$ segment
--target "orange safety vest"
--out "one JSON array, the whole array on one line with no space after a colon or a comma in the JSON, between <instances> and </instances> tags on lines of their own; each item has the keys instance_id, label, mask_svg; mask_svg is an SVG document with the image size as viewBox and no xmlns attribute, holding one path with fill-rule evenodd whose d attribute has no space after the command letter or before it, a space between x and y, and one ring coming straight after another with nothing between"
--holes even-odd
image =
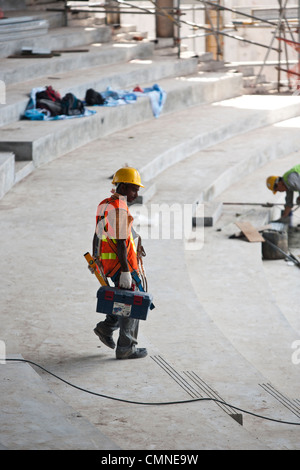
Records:
<instances>
[{"instance_id":1,"label":"orange safety vest","mask_svg":"<svg viewBox=\"0 0 300 470\"><path fill-rule=\"evenodd\" d=\"M117 239L126 239L127 255L128 266L130 271L134 270L138 272L137 252L131 230L132 226L133 218L130 213L125 198L116 193L112 197L104 199L98 206L96 217L96 233L100 241L99 259L102 265L104 273L107 277L113 277L121 267L117 253Z\"/></svg>"}]
</instances>

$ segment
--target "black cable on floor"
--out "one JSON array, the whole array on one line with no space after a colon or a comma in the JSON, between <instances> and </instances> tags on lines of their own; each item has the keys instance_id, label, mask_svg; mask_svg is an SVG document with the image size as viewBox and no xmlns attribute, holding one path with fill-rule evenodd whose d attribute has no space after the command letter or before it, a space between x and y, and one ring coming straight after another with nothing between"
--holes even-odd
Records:
<instances>
[{"instance_id":1,"label":"black cable on floor","mask_svg":"<svg viewBox=\"0 0 300 470\"><path fill-rule=\"evenodd\" d=\"M5 361L24 362L30 364L39 368L48 374L54 377L68 385L74 388L89 394L108 399L125 403L131 404L153 406L162 406L180 404L185 404L194 402L207 401L212 401L224 405L228 406L236 410L253 416L258 418L275 422L282 424L295 425L299 427L300 423L284 421L272 418L267 417L245 410L232 405L225 402L221 400L213 398L198 398L179 401L157 402L142 402L130 400L123 399L91 391L88 390L73 384L62 378L53 373L42 366L32 361L24 359L9 358L1 359L0 357L0 361Z\"/></svg>"}]
</instances>

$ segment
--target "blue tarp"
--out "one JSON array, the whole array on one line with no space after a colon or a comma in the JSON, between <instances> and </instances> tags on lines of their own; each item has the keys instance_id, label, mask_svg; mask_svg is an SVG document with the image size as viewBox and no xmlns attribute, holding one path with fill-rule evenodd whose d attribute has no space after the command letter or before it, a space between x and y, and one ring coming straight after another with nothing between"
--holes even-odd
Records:
<instances>
[{"instance_id":1,"label":"blue tarp","mask_svg":"<svg viewBox=\"0 0 300 470\"><path fill-rule=\"evenodd\" d=\"M100 106L117 106L125 104L132 103L136 101L138 97L147 96L150 98L153 115L157 118L160 114L163 108L166 99L167 93L158 85L156 84L151 87L144 88L142 91L117 91L113 90L108 86L105 92L101 92L101 96L105 99L105 103Z\"/></svg>"}]
</instances>

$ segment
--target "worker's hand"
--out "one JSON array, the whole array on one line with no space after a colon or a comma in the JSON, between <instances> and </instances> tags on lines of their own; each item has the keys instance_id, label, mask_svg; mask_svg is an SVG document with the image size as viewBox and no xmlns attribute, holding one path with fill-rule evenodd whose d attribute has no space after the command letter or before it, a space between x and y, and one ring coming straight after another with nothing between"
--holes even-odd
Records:
<instances>
[{"instance_id":1,"label":"worker's hand","mask_svg":"<svg viewBox=\"0 0 300 470\"><path fill-rule=\"evenodd\" d=\"M127 289L131 289L132 285L132 277L130 272L129 271L127 272L121 272L121 273L119 281L119 287L122 288Z\"/></svg>"}]
</instances>

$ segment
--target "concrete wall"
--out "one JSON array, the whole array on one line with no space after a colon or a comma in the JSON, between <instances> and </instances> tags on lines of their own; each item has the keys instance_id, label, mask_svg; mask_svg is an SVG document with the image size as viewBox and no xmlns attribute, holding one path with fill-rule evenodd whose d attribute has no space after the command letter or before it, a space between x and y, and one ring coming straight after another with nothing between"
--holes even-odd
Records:
<instances>
[{"instance_id":1,"label":"concrete wall","mask_svg":"<svg viewBox=\"0 0 300 470\"><path fill-rule=\"evenodd\" d=\"M226 38L224 42L224 54L227 61L236 61L240 62L247 61L263 61L267 59L269 61L278 61L279 57L278 52L262 47ZM275 27L262 24L257 27L238 26L235 34L249 40L263 44L266 46L271 46L278 48L279 44L278 40L274 38ZM253 9L272 7L277 8L280 6L278 0L226 0L225 5L229 7L249 14L253 14ZM297 53L289 46L282 48L281 60L297 60ZM268 80L278 80L278 74L274 66L264 66L263 73ZM298 4L297 0L287 0L287 7L294 7ZM228 24L231 20L231 13L226 13L226 17ZM286 73L281 72L280 77L285 80L287 78ZM291 39L290 34L286 28L286 38ZM298 34L294 32L295 40L298 41ZM245 16L243 20L248 20Z\"/></svg>"},{"instance_id":2,"label":"concrete wall","mask_svg":"<svg viewBox=\"0 0 300 470\"><path fill-rule=\"evenodd\" d=\"M277 61L279 57L277 52L268 49L272 42L275 28L261 23L260 26L252 27L245 25L238 25L235 30L229 30L228 34L238 36L257 43L263 44L265 47L255 45L226 37L222 37L223 49L223 59L227 62L237 62L262 61L266 60L271 61ZM233 9L249 14L253 14L253 9L273 7L271 8L278 8L278 0L222 0L222 4L227 7ZM192 8L181 18L188 21L201 25L207 24L204 11L197 9L202 4L194 0L181 0L181 8L188 7ZM207 41L205 37L190 39L182 39L182 43L187 45L189 49L199 53L203 52L207 50ZM283 49L281 60L297 60L297 53L289 46ZM263 72L268 80L277 80L277 72L274 66L265 66ZM231 12L223 11L223 22L225 29L237 16ZM182 24L181 29L181 37L183 38L194 33L190 26ZM287 7L293 7L297 6L297 0L288 0ZM276 38L271 46L277 48L279 43ZM200 30L196 31L198 35L204 34L204 30ZM247 22L247 18L240 15L239 18ZM298 39L298 34L294 33L296 42ZM286 79L286 73L282 73L282 78ZM285 36L290 39L290 33ZM256 73L260 68L255 68Z\"/></svg>"},{"instance_id":3,"label":"concrete wall","mask_svg":"<svg viewBox=\"0 0 300 470\"><path fill-rule=\"evenodd\" d=\"M15 1L7 0L0 0L0 7L3 11L12 10L24 9L25 5L25 0L13 0Z\"/></svg>"},{"instance_id":4,"label":"concrete wall","mask_svg":"<svg viewBox=\"0 0 300 470\"><path fill-rule=\"evenodd\" d=\"M256 46L236 40L223 37L224 61L246 61L263 60L267 52L267 48ZM206 51L206 40L204 30L193 31L192 27L182 22L180 30L183 44L187 45L189 49L198 53ZM272 33L275 28L262 26L255 29L242 25L237 27L236 31L230 31L229 34L240 36L253 41L264 44L268 46L272 39ZM205 25L205 13L203 9L199 9L204 6L198 0L181 0L180 5L184 14L182 17L183 21L187 21L201 25ZM222 0L222 4L227 7L251 14L252 9L262 7L278 7L278 0ZM154 38L156 33L154 15L123 15L122 19L122 23L136 24L139 31L148 31L149 37ZM223 23L225 26L230 24L235 15L230 12L223 12ZM145 8L153 8L152 2L143 1L138 4ZM271 52L269 56L269 60L277 60L277 52ZM296 0L288 0L287 6L293 6L297 3ZM196 32L203 37L191 38L186 38ZM295 58L294 51L289 47L290 58ZM274 44L277 46L277 40ZM242 19L247 19L241 16Z\"/></svg>"}]
</instances>

